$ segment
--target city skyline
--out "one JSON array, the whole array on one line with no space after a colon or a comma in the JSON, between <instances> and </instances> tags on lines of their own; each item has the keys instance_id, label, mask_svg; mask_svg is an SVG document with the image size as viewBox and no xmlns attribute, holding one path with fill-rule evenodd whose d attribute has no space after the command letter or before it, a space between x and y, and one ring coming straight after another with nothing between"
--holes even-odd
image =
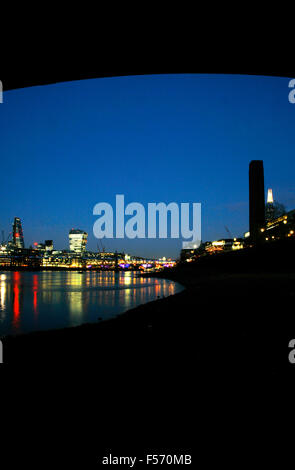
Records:
<instances>
[{"instance_id":1,"label":"city skyline","mask_svg":"<svg viewBox=\"0 0 295 470\"><path fill-rule=\"evenodd\" d=\"M263 161L251 161L249 165L249 178L253 165L261 165L261 169L262 185L260 189L262 198L264 193L268 195L262 203L263 207L262 209L263 213L260 222L261 226L275 218L279 217L285 207L278 203L278 210L274 204L276 202L273 197L273 192L271 188L264 188L264 178ZM70 246L57 250L82 253L86 251L92 252L86 249L88 233L78 228L70 228L68 236L68 245ZM12 231L5 241L4 232L2 230L2 243L10 245L11 243L17 248L25 248L21 220L19 217L15 217L12 226ZM29 248L39 249L41 247L48 250L55 250L53 240L43 240L45 241L34 242L34 246L30 245ZM251 212L253 208L251 210L251 203L253 206L255 197L249 193L249 215L250 219L249 228L249 232L244 233L244 237L238 238L239 240L247 238L251 232ZM99 238L97 245L97 252L100 253L105 251L102 241L103 239ZM187 242L188 246L183 246L184 250L188 250L198 248L193 242ZM233 236L232 235L227 227L225 228L229 236ZM202 243L216 242L206 240L202 240ZM254 184L249 181L250 189ZM225 237L222 238L217 241L225 241ZM133 252L132 256L136 256Z\"/></svg>"},{"instance_id":2,"label":"city skyline","mask_svg":"<svg viewBox=\"0 0 295 470\"><path fill-rule=\"evenodd\" d=\"M295 121L295 106L288 101L288 78L217 75L181 75L124 77L86 80L4 92L4 99L0 109L2 171L5 176L2 189L0 228L8 236L14 216L21 218L26 246L52 238L56 249L66 249L69 230L74 227L84 229L88 234L87 250L97 251L97 241L92 231L95 218L92 213L94 205L99 202L114 203L116 193L125 193L129 203L134 200L144 204L151 202L200 202L202 206L202 237L204 241L228 237L225 227L229 228L233 236L240 237L249 229L248 194L248 167L250 160L264 160L265 189L272 188L275 200L285 205L288 211L295 206L293 175L295 145L291 139ZM176 258L181 250L181 239L131 240L101 239L107 251L123 251L148 256L164 256Z\"/></svg>"}]
</instances>

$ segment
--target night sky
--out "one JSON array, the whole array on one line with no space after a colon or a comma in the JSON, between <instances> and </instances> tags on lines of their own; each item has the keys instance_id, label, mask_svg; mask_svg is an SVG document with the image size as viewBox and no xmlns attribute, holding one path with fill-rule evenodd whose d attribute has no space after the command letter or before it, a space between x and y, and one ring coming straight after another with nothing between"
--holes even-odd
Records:
<instances>
[{"instance_id":1,"label":"night sky","mask_svg":"<svg viewBox=\"0 0 295 470\"><path fill-rule=\"evenodd\" d=\"M93 216L93 206L99 202L109 202L115 210L115 194L124 194L126 203L141 202L147 210L147 202L200 202L202 206L202 241L229 237L225 225L236 238L248 230L248 164L253 159L264 160L265 188L272 187L275 199L290 209L295 208L294 175L295 140L295 105L288 102L288 78L218 75L189 75L162 75L109 78L78 81L6 91L0 109L1 200L0 207L0 230L4 230L6 238L16 215L22 219L25 246L52 238L56 249L68 249L68 233L71 228L79 228L89 232L87 249L96 250L97 241L93 234L93 225L98 216ZM115 239L102 239L106 251L116 250L151 257L163 256L176 258L181 248L181 240Z\"/></svg>"}]
</instances>

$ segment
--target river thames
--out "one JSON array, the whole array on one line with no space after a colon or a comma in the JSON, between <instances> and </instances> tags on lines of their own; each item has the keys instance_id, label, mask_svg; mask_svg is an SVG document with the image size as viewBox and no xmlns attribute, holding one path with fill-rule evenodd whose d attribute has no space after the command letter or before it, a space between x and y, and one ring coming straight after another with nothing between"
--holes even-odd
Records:
<instances>
[{"instance_id":1,"label":"river thames","mask_svg":"<svg viewBox=\"0 0 295 470\"><path fill-rule=\"evenodd\" d=\"M133 272L117 272L112 271L104 272L50 271L31 272L17 271L1 271L0 276L0 336L11 334L18 334L35 331L76 326L86 323L91 323L106 320L114 317L138 305L179 292L184 289L181 285L169 280L144 277L139 277Z\"/></svg>"}]
</instances>

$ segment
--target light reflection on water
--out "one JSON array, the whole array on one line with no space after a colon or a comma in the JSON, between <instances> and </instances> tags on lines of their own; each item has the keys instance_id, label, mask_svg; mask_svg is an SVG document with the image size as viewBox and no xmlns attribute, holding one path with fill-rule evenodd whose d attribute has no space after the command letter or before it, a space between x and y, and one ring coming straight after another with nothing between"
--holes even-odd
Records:
<instances>
[{"instance_id":1,"label":"light reflection on water","mask_svg":"<svg viewBox=\"0 0 295 470\"><path fill-rule=\"evenodd\" d=\"M179 292L183 289L179 284L163 279L137 277L133 272L88 272L80 273L76 271L46 271L34 273L30 272L12 272L8 271L0 273L0 336L8 334L17 334L37 330L75 326L87 322L97 322L98 318L105 319L113 317L140 304Z\"/></svg>"}]
</instances>

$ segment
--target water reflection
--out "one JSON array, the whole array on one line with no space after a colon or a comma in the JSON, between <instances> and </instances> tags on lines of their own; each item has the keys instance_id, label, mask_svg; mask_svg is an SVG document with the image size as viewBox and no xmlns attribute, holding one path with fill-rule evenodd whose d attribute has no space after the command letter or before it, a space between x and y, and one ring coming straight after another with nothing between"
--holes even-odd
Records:
<instances>
[{"instance_id":1,"label":"water reflection","mask_svg":"<svg viewBox=\"0 0 295 470\"><path fill-rule=\"evenodd\" d=\"M106 319L117 315L140 304L165 296L170 295L182 290L182 287L171 281L138 277L132 272L95 272L45 271L36 273L24 272L6 272L0 274L0 335L20 333L35 330L75 326L85 322L96 322L98 318Z\"/></svg>"},{"instance_id":2,"label":"water reflection","mask_svg":"<svg viewBox=\"0 0 295 470\"><path fill-rule=\"evenodd\" d=\"M37 308L38 300L38 276L39 275L35 274L33 276L33 306L34 314L37 315L38 313Z\"/></svg>"},{"instance_id":3,"label":"water reflection","mask_svg":"<svg viewBox=\"0 0 295 470\"><path fill-rule=\"evenodd\" d=\"M20 273L18 272L14 272L13 275L13 319L12 323L13 327L16 333L19 329L20 325Z\"/></svg>"},{"instance_id":4,"label":"water reflection","mask_svg":"<svg viewBox=\"0 0 295 470\"><path fill-rule=\"evenodd\" d=\"M0 318L2 322L5 312L6 293L6 276L5 274L1 274L0 277Z\"/></svg>"},{"instance_id":5,"label":"water reflection","mask_svg":"<svg viewBox=\"0 0 295 470\"><path fill-rule=\"evenodd\" d=\"M70 292L68 296L69 310L71 315L75 317L80 317L83 313L83 296L82 292Z\"/></svg>"}]
</instances>

